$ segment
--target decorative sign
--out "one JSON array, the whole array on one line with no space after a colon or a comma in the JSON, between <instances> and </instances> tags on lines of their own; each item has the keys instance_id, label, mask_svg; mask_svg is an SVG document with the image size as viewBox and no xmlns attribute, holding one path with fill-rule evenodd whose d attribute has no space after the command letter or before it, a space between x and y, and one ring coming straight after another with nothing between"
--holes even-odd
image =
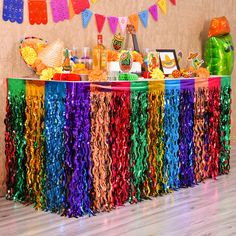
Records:
<instances>
[{"instance_id":1,"label":"decorative sign","mask_svg":"<svg viewBox=\"0 0 236 236\"><path fill-rule=\"evenodd\" d=\"M119 34L115 34L113 39L112 42L112 46L113 50L118 51L122 50L124 42L124 37L122 37L120 33Z\"/></svg>"},{"instance_id":2,"label":"decorative sign","mask_svg":"<svg viewBox=\"0 0 236 236\"><path fill-rule=\"evenodd\" d=\"M132 56L130 52L131 51L127 51L123 52L120 56L119 64L120 66L120 70L123 72L127 73L131 70L133 61Z\"/></svg>"},{"instance_id":3,"label":"decorative sign","mask_svg":"<svg viewBox=\"0 0 236 236\"><path fill-rule=\"evenodd\" d=\"M204 62L205 61L198 58L199 54L200 53L190 53L189 57L188 58L189 61L191 61L193 67L197 70L199 69Z\"/></svg>"},{"instance_id":4,"label":"decorative sign","mask_svg":"<svg viewBox=\"0 0 236 236\"><path fill-rule=\"evenodd\" d=\"M159 53L154 51L155 52L149 52L148 55L148 59L147 57L148 63L148 71L151 72L155 69L158 68L159 68Z\"/></svg>"}]
</instances>

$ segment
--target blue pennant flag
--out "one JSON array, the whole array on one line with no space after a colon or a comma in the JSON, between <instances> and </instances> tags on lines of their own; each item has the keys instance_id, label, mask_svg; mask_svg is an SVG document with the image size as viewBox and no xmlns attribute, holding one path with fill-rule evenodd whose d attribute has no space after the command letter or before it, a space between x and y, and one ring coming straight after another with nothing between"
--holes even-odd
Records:
<instances>
[{"instance_id":1,"label":"blue pennant flag","mask_svg":"<svg viewBox=\"0 0 236 236\"><path fill-rule=\"evenodd\" d=\"M89 9L87 9L83 11L82 14L82 19L83 27L86 28L87 27L90 20L93 14Z\"/></svg>"},{"instance_id":2,"label":"blue pennant flag","mask_svg":"<svg viewBox=\"0 0 236 236\"><path fill-rule=\"evenodd\" d=\"M148 23L148 10L145 10L139 13L139 17L141 21L145 28L147 27Z\"/></svg>"}]
</instances>

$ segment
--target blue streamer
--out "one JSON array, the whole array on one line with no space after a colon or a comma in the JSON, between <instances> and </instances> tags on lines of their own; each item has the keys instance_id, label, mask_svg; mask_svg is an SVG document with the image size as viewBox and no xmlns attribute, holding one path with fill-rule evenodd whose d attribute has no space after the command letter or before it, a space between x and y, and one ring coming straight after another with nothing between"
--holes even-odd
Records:
<instances>
[{"instance_id":1,"label":"blue streamer","mask_svg":"<svg viewBox=\"0 0 236 236\"><path fill-rule=\"evenodd\" d=\"M165 83L165 92L164 125L165 134L164 137L164 142L166 146L164 157L163 177L169 181L164 185L164 191L167 192L171 189L175 190L179 188L179 154L178 156L179 148L179 116L180 94L180 81L178 80L174 81L168 80Z\"/></svg>"},{"instance_id":2,"label":"blue streamer","mask_svg":"<svg viewBox=\"0 0 236 236\"><path fill-rule=\"evenodd\" d=\"M66 84L59 82L45 82L45 127L44 131L46 147L46 187L46 210L54 212L64 213L63 212L65 205L65 173L64 164L65 154L64 137L65 113L65 96Z\"/></svg>"}]
</instances>

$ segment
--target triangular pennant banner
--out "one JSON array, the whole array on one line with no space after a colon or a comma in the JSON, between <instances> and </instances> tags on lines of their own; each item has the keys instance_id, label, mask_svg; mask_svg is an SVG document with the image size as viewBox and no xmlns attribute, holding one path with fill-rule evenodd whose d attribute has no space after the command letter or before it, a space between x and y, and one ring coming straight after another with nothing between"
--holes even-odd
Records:
<instances>
[{"instance_id":1,"label":"triangular pennant banner","mask_svg":"<svg viewBox=\"0 0 236 236\"><path fill-rule=\"evenodd\" d=\"M136 33L138 30L138 15L137 14L133 14L129 16L129 19L130 23L134 26Z\"/></svg>"},{"instance_id":2,"label":"triangular pennant banner","mask_svg":"<svg viewBox=\"0 0 236 236\"><path fill-rule=\"evenodd\" d=\"M147 27L148 23L148 10L145 10L139 13L139 17L145 28Z\"/></svg>"},{"instance_id":3,"label":"triangular pennant banner","mask_svg":"<svg viewBox=\"0 0 236 236\"><path fill-rule=\"evenodd\" d=\"M119 17L119 23L122 34L125 34L128 21L128 17Z\"/></svg>"},{"instance_id":4,"label":"triangular pennant banner","mask_svg":"<svg viewBox=\"0 0 236 236\"><path fill-rule=\"evenodd\" d=\"M82 12L82 20L83 28L86 28L93 14L89 9L86 9L86 10Z\"/></svg>"},{"instance_id":5,"label":"triangular pennant banner","mask_svg":"<svg viewBox=\"0 0 236 236\"><path fill-rule=\"evenodd\" d=\"M70 15L69 17L69 10L67 0L62 0L59 2L56 0L51 0L50 5L51 5L51 9L53 18L53 21L56 23L60 21L65 21L63 20L69 19Z\"/></svg>"},{"instance_id":6,"label":"triangular pennant banner","mask_svg":"<svg viewBox=\"0 0 236 236\"><path fill-rule=\"evenodd\" d=\"M47 13L47 5L46 0L36 1L32 0L28 0L28 7L29 17L29 21L31 25L36 24L47 24L48 20Z\"/></svg>"},{"instance_id":7,"label":"triangular pennant banner","mask_svg":"<svg viewBox=\"0 0 236 236\"><path fill-rule=\"evenodd\" d=\"M116 32L117 27L118 23L118 17L109 16L108 18L107 16L108 20L112 33L115 34Z\"/></svg>"},{"instance_id":8,"label":"triangular pennant banner","mask_svg":"<svg viewBox=\"0 0 236 236\"><path fill-rule=\"evenodd\" d=\"M2 17L4 21L16 22L20 24L23 22L24 12L24 1L22 0L4 0L3 5L3 13Z\"/></svg>"},{"instance_id":9,"label":"triangular pennant banner","mask_svg":"<svg viewBox=\"0 0 236 236\"><path fill-rule=\"evenodd\" d=\"M152 5L150 8L149 6L149 11L155 21L159 20L158 19L158 9L156 4Z\"/></svg>"},{"instance_id":10,"label":"triangular pennant banner","mask_svg":"<svg viewBox=\"0 0 236 236\"><path fill-rule=\"evenodd\" d=\"M104 15L96 14L95 15L96 23L98 32L101 33L105 22L105 18L106 19Z\"/></svg>"},{"instance_id":11,"label":"triangular pennant banner","mask_svg":"<svg viewBox=\"0 0 236 236\"><path fill-rule=\"evenodd\" d=\"M166 15L167 11L166 0L159 0L158 3L158 5L162 12Z\"/></svg>"},{"instance_id":12,"label":"triangular pennant banner","mask_svg":"<svg viewBox=\"0 0 236 236\"><path fill-rule=\"evenodd\" d=\"M176 5L176 0L170 0L173 5Z\"/></svg>"},{"instance_id":13,"label":"triangular pennant banner","mask_svg":"<svg viewBox=\"0 0 236 236\"><path fill-rule=\"evenodd\" d=\"M69 14L71 20L73 18L75 14L72 2L73 1L69 0L68 6L69 8Z\"/></svg>"},{"instance_id":14,"label":"triangular pennant banner","mask_svg":"<svg viewBox=\"0 0 236 236\"><path fill-rule=\"evenodd\" d=\"M75 14L79 14L86 9L90 7L89 1L87 0L71 0L72 2L72 3L74 10Z\"/></svg>"}]
</instances>

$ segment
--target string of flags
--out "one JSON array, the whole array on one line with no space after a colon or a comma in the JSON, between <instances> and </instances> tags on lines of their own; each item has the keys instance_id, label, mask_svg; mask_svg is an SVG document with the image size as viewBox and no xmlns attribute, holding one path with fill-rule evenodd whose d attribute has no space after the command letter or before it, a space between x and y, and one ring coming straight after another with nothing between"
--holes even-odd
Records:
<instances>
[{"instance_id":1,"label":"string of flags","mask_svg":"<svg viewBox=\"0 0 236 236\"><path fill-rule=\"evenodd\" d=\"M106 19L110 27L112 33L115 34L119 25L121 31L124 35L128 22L134 25L136 31L138 31L139 23L139 19L143 25L146 29L148 25L149 14L151 15L154 21L158 21L158 13L160 9L163 14L167 15L167 7L166 0L159 0L148 8L140 12L131 14L130 16L123 16L119 17L115 16L105 16L101 14L93 13L90 9L90 3L96 3L97 0L54 0L50 0L50 4L53 22L57 23L61 21L72 19L76 14L81 14L82 18L82 24L83 28L86 28L91 20L93 15L95 16L95 21L97 28L98 32L101 33L103 29ZM29 23L33 25L34 24L48 24L48 11L47 0L27 0L28 4L28 9ZM2 17L4 21L17 22L18 24L22 24L24 19L24 0L3 0L3 10ZM177 0L169 0L175 6Z\"/></svg>"}]
</instances>

